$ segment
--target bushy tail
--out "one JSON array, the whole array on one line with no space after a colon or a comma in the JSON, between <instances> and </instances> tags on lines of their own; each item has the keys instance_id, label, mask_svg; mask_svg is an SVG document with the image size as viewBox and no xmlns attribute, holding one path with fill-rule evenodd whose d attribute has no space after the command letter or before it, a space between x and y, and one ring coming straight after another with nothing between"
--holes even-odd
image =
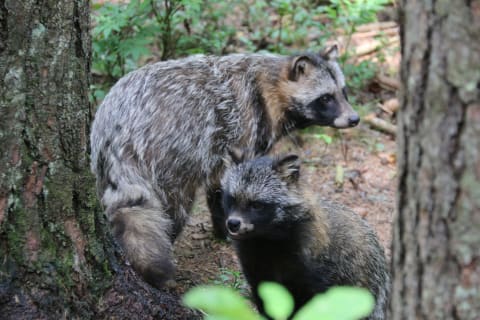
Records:
<instances>
[{"instance_id":1,"label":"bushy tail","mask_svg":"<svg viewBox=\"0 0 480 320\"><path fill-rule=\"evenodd\" d=\"M391 286L391 280L386 270L383 275L385 279L382 279L382 283L376 298L376 304L374 309L371 314L368 318L368 320L382 320L386 319L386 318Z\"/></svg>"},{"instance_id":2,"label":"bushy tail","mask_svg":"<svg viewBox=\"0 0 480 320\"><path fill-rule=\"evenodd\" d=\"M143 277L145 281L158 288L162 287L166 281L173 277L174 269L172 250L172 242L170 238L172 223L168 216L159 208L148 208L135 206L137 207L125 207L117 209L109 215L113 233L117 240L123 248L128 260L136 271Z\"/></svg>"}]
</instances>

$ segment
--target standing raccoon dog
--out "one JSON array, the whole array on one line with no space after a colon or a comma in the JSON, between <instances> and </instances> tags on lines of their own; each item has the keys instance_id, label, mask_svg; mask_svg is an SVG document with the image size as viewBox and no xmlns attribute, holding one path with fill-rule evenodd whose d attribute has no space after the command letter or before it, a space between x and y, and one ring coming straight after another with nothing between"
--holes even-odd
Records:
<instances>
[{"instance_id":1,"label":"standing raccoon dog","mask_svg":"<svg viewBox=\"0 0 480 320\"><path fill-rule=\"evenodd\" d=\"M104 206L114 234L132 265L149 283L158 287L173 275L172 243L183 227L193 203L196 189L203 183L216 234L225 236L219 181L224 169L223 159L230 147L249 147L259 154L267 152L278 139L292 130L313 125L322 125L340 128L355 126L360 120L347 101L344 77L335 59L337 50L335 46L323 54L306 54L288 57L275 55L238 54L221 57L197 56L148 65L122 77L111 90L96 113L91 135L92 169L97 179L98 194Z\"/></svg>"},{"instance_id":2,"label":"standing raccoon dog","mask_svg":"<svg viewBox=\"0 0 480 320\"><path fill-rule=\"evenodd\" d=\"M237 165L227 169L222 180L223 204L225 209L227 230L234 243L244 273L251 287L254 300L260 312L264 311L257 292L259 282L272 281L283 284L293 294L296 311L317 293L324 292L330 287L338 285L346 285L364 287L372 293L377 301L374 310L368 319L384 319L386 306L390 285L384 253L373 230L356 214L342 206L306 194L299 181L299 161L297 156L292 155L280 158L261 157L242 163L240 158L232 157Z\"/></svg>"}]
</instances>

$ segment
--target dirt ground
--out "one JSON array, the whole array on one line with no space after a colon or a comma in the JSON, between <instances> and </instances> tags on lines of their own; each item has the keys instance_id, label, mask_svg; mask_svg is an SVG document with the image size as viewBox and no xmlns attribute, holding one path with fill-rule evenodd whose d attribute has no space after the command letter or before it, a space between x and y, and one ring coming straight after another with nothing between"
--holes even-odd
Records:
<instances>
[{"instance_id":1,"label":"dirt ground","mask_svg":"<svg viewBox=\"0 0 480 320\"><path fill-rule=\"evenodd\" d=\"M281 141L276 147L273 153L295 153L303 159L301 175L307 185L320 195L347 205L369 222L377 232L388 257L390 257L391 226L395 202L395 175L396 171L395 160L395 141L389 136L369 129L364 123L358 127L342 131L326 130L326 133L333 136L333 141L330 146L310 133ZM221 284L231 286L247 292L246 282L241 278L239 266L231 244L227 242L220 242L214 239L208 210L203 192L199 192L190 221L177 242L175 249L178 268L176 276L176 290L180 295L193 286L204 284ZM336 180L337 165L343 168L343 184Z\"/></svg>"}]
</instances>

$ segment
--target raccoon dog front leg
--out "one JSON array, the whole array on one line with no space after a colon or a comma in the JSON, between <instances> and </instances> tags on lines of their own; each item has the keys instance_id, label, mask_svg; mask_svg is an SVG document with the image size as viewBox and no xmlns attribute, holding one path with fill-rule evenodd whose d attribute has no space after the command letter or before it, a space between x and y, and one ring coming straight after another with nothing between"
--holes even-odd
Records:
<instances>
[{"instance_id":1,"label":"raccoon dog front leg","mask_svg":"<svg viewBox=\"0 0 480 320\"><path fill-rule=\"evenodd\" d=\"M222 205L222 194L220 188L216 188L210 187L206 192L207 203L211 214L211 218L213 227L214 236L218 239L226 240L227 232L225 226L225 216L224 211Z\"/></svg>"}]
</instances>

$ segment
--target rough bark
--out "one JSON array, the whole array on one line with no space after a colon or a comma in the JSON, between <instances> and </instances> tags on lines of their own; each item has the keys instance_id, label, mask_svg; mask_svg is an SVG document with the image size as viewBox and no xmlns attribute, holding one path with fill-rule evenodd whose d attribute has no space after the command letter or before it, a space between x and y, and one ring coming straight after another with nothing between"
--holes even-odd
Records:
<instances>
[{"instance_id":1,"label":"rough bark","mask_svg":"<svg viewBox=\"0 0 480 320\"><path fill-rule=\"evenodd\" d=\"M92 117L88 99L90 69L89 0L44 1L24 0L0 0L0 245L0 318L5 319L67 319L112 318L148 319L155 318L184 319L192 318L179 307L178 295L159 292L142 283L122 262L111 241L96 198L93 178L89 171L88 145L89 127Z\"/></svg>"},{"instance_id":2,"label":"rough bark","mask_svg":"<svg viewBox=\"0 0 480 320\"><path fill-rule=\"evenodd\" d=\"M89 66L90 56L88 3L69 1L1 1L0 6L2 19L1 27L0 104L1 110L0 129L2 150L0 164L1 181L0 192L0 267L2 315L9 317L23 312L30 317L47 318L54 315L60 317L66 313L76 313L83 316L89 316L88 311L82 314L82 297L91 298L87 293L102 287L101 283L110 279L98 273L99 269L88 265L102 264L105 259L103 249L95 233L97 221L92 213L96 208L95 195L91 177L88 173L88 157L86 152L89 117L88 100Z\"/></svg>"},{"instance_id":3,"label":"rough bark","mask_svg":"<svg viewBox=\"0 0 480 320\"><path fill-rule=\"evenodd\" d=\"M402 63L401 68L402 98L398 121L398 171L399 178L396 216L394 220L392 269L394 281L391 308L391 319L479 319L480 313L480 65L480 1L411 1L403 0L401 4Z\"/></svg>"}]
</instances>

